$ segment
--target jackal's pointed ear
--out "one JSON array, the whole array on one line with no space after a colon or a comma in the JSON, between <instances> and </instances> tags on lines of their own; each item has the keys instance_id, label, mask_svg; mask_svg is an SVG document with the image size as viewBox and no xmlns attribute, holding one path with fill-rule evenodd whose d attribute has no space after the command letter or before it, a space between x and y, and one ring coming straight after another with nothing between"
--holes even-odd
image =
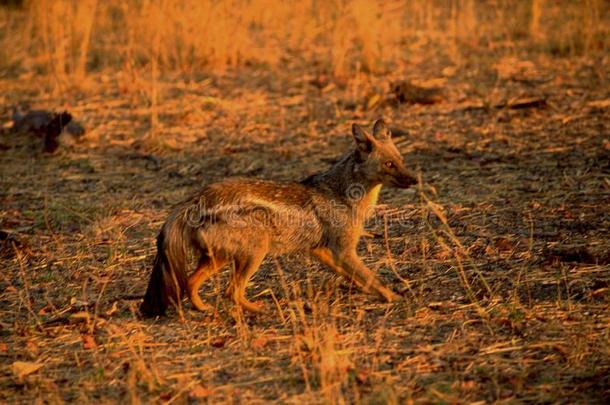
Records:
<instances>
[{"instance_id":1,"label":"jackal's pointed ear","mask_svg":"<svg viewBox=\"0 0 610 405\"><path fill-rule=\"evenodd\" d=\"M373 135L376 139L381 140L386 140L391 138L391 133L388 127L383 119L378 119L375 123L373 127Z\"/></svg>"},{"instance_id":2,"label":"jackal's pointed ear","mask_svg":"<svg viewBox=\"0 0 610 405\"><path fill-rule=\"evenodd\" d=\"M352 133L356 143L358 150L362 153L367 154L371 152L373 147L373 141L370 135L361 127L357 124L354 123L352 126Z\"/></svg>"}]
</instances>

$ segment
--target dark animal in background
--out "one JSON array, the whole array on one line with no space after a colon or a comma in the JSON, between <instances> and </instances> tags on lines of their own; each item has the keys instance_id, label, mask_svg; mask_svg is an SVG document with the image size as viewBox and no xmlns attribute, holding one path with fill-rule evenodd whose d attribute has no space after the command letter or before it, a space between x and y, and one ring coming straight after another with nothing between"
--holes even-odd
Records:
<instances>
[{"instance_id":1,"label":"dark animal in background","mask_svg":"<svg viewBox=\"0 0 610 405\"><path fill-rule=\"evenodd\" d=\"M393 84L392 88L396 101L401 104L433 104L441 102L443 97L441 88L435 87L423 87L415 85L409 81L404 80Z\"/></svg>"},{"instance_id":2,"label":"dark animal in background","mask_svg":"<svg viewBox=\"0 0 610 405\"><path fill-rule=\"evenodd\" d=\"M72 115L66 111L59 113L51 112L43 110L34 110L23 114L16 111L13 115L13 131L20 133L31 133L44 138L44 145L43 150L48 153L52 153L56 151L60 144L60 135L64 129L73 137L80 137L85 132L82 126L72 120Z\"/></svg>"}]
</instances>

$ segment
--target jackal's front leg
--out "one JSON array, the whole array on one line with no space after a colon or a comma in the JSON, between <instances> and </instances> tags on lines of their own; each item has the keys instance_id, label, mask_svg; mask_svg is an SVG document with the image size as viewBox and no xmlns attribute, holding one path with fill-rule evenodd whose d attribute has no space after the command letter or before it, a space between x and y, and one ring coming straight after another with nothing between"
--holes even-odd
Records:
<instances>
[{"instance_id":1,"label":"jackal's front leg","mask_svg":"<svg viewBox=\"0 0 610 405\"><path fill-rule=\"evenodd\" d=\"M313 250L312 254L323 263L335 271L354 283L365 292L379 295L387 301L390 302L397 300L399 296L384 286L373 272L369 269L365 265L355 252L345 253L336 253L327 248L318 248Z\"/></svg>"}]
</instances>

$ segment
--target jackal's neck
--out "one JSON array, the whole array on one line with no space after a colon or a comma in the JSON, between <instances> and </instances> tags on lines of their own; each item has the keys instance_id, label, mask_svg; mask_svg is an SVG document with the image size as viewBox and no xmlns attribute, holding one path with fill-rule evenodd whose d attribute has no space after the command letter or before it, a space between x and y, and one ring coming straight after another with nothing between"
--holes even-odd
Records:
<instances>
[{"instance_id":1,"label":"jackal's neck","mask_svg":"<svg viewBox=\"0 0 610 405\"><path fill-rule=\"evenodd\" d=\"M364 174L357 170L358 161L357 152L353 151L343 156L340 160L327 170L312 176L303 183L309 184L321 189L329 191L333 194L333 200L342 201L356 209L365 211L375 206L381 188L381 184L377 182L372 182L365 177Z\"/></svg>"}]
</instances>

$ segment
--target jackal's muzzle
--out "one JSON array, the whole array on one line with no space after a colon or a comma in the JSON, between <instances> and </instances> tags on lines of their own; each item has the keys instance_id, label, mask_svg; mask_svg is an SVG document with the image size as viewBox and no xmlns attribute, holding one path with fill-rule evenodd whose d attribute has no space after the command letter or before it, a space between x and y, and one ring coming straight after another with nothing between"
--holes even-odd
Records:
<instances>
[{"instance_id":1,"label":"jackal's muzzle","mask_svg":"<svg viewBox=\"0 0 610 405\"><path fill-rule=\"evenodd\" d=\"M405 173L395 177L393 179L393 184L395 187L402 188L408 188L416 184L417 184L417 179L412 174L408 173Z\"/></svg>"}]
</instances>

